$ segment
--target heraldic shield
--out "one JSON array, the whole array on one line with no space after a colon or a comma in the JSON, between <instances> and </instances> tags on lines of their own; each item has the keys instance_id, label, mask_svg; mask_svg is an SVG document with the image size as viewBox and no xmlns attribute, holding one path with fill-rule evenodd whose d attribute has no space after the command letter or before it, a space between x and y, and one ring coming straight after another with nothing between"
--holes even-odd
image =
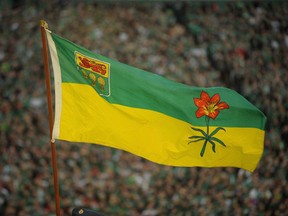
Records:
<instances>
[{"instance_id":1,"label":"heraldic shield","mask_svg":"<svg viewBox=\"0 0 288 216\"><path fill-rule=\"evenodd\" d=\"M101 95L106 97L110 96L110 64L106 62L93 58L86 56L76 51L75 52L75 63L76 61L78 71L86 78L94 89Z\"/></svg>"}]
</instances>

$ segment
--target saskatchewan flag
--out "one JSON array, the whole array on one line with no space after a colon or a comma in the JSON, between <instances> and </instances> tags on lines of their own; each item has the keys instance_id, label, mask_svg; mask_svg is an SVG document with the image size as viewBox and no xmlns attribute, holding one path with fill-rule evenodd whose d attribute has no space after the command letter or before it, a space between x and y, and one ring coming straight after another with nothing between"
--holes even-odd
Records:
<instances>
[{"instance_id":1,"label":"saskatchewan flag","mask_svg":"<svg viewBox=\"0 0 288 216\"><path fill-rule=\"evenodd\" d=\"M263 153L265 115L243 97L233 90L221 87L205 88L194 87L171 81L152 73L130 66L109 58L99 55L69 41L47 30L46 34L53 67L55 86L55 115L52 139L64 140L73 142L90 143L97 144L123 150L163 165L187 167L197 166L202 167L236 167L254 171Z\"/></svg>"}]
</instances>

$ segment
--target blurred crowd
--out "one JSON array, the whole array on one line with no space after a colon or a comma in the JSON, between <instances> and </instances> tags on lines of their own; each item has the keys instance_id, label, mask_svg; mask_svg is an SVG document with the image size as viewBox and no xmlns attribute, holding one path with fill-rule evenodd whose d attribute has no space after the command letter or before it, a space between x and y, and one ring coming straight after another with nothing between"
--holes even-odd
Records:
<instances>
[{"instance_id":1,"label":"blurred crowd","mask_svg":"<svg viewBox=\"0 0 288 216\"><path fill-rule=\"evenodd\" d=\"M200 3L184 1L151 3L143 1L101 3L93 0L79 1L26 1L9 0L0 2L0 167L0 216L55 215L53 179L49 138L49 126L39 20L44 18L53 32L93 51L176 81L195 86L225 86L236 90L266 114L267 118L265 144L263 156L256 170L252 173L236 168L177 168L158 165L125 152L96 145L57 142L57 158L60 192L61 210L63 215L71 215L72 208L81 206L96 210L106 215L141 215L145 216L162 215L212 215L288 215L288 159L287 155L288 135L288 2L282 1L246 2L228 2L224 1Z\"/></svg>"}]
</instances>

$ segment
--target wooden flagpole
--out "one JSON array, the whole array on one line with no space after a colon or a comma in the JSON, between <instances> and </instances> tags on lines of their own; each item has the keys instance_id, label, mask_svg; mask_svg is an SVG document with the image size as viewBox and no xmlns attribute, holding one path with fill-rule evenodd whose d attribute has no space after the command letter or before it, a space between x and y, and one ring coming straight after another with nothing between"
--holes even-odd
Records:
<instances>
[{"instance_id":1,"label":"wooden flagpole","mask_svg":"<svg viewBox=\"0 0 288 216\"><path fill-rule=\"evenodd\" d=\"M48 53L46 37L46 32L45 32L48 27L48 25L44 20L40 20L40 25L42 42L44 65L45 74L47 99L48 103L49 120L50 130L50 137L52 161L53 170L54 182L54 187L56 214L58 216L60 216L60 205L58 175L57 167L56 152L56 148L54 140L52 143L53 120L52 100L51 91L51 86L49 69L48 58Z\"/></svg>"}]
</instances>

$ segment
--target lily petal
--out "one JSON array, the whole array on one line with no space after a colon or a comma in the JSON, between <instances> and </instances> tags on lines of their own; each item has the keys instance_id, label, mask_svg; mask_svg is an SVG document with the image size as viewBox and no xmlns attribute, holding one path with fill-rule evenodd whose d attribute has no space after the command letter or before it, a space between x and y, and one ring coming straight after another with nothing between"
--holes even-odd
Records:
<instances>
[{"instance_id":1,"label":"lily petal","mask_svg":"<svg viewBox=\"0 0 288 216\"><path fill-rule=\"evenodd\" d=\"M205 106L207 106L206 102L201 99L198 98L194 98L194 104L199 108Z\"/></svg>"},{"instance_id":2,"label":"lily petal","mask_svg":"<svg viewBox=\"0 0 288 216\"><path fill-rule=\"evenodd\" d=\"M206 115L207 110L203 107L200 107L196 112L196 117L199 118L205 115Z\"/></svg>"},{"instance_id":3,"label":"lily petal","mask_svg":"<svg viewBox=\"0 0 288 216\"><path fill-rule=\"evenodd\" d=\"M218 116L219 112L218 110L214 110L214 111L209 113L208 116L214 120L217 116Z\"/></svg>"},{"instance_id":4,"label":"lily petal","mask_svg":"<svg viewBox=\"0 0 288 216\"><path fill-rule=\"evenodd\" d=\"M202 90L200 97L202 100L206 102L206 103L210 101L210 97L207 92L203 91Z\"/></svg>"},{"instance_id":5,"label":"lily petal","mask_svg":"<svg viewBox=\"0 0 288 216\"><path fill-rule=\"evenodd\" d=\"M210 102L215 104L219 103L220 99L220 95L217 93L213 95Z\"/></svg>"},{"instance_id":6,"label":"lily petal","mask_svg":"<svg viewBox=\"0 0 288 216\"><path fill-rule=\"evenodd\" d=\"M224 102L219 102L221 103L217 104L217 109L220 110L225 109L229 109L229 105L228 104Z\"/></svg>"}]
</instances>

